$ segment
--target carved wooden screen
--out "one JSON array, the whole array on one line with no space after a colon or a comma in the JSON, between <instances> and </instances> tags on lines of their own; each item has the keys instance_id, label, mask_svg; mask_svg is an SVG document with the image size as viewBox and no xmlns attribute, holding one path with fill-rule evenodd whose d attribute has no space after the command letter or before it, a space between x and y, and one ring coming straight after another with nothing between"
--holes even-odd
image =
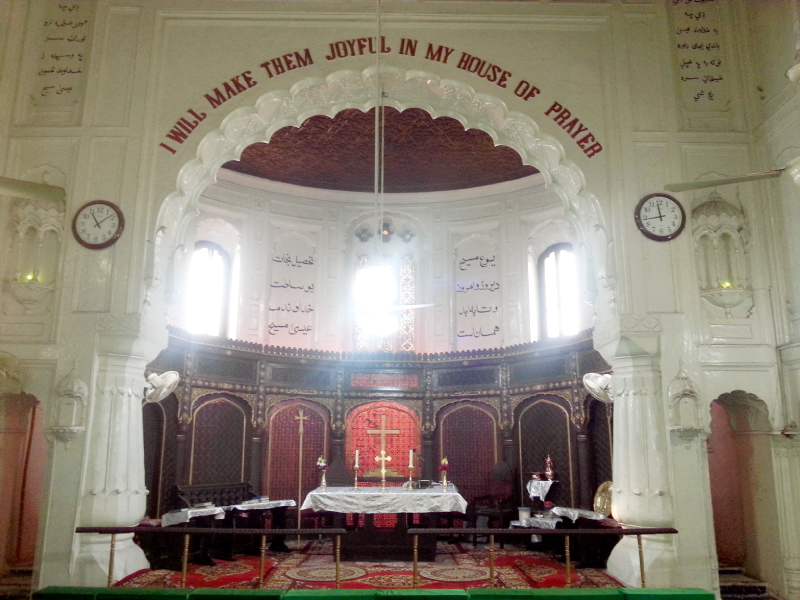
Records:
<instances>
[{"instance_id":1,"label":"carved wooden screen","mask_svg":"<svg viewBox=\"0 0 800 600\"><path fill-rule=\"evenodd\" d=\"M178 408L177 398L173 393L159 403L143 403L143 421L145 472L145 484L148 490L147 505L147 516L157 518L175 507L174 487L177 482L177 443L176 434L178 426L177 414Z\"/></svg>"},{"instance_id":2,"label":"carved wooden screen","mask_svg":"<svg viewBox=\"0 0 800 600\"><path fill-rule=\"evenodd\" d=\"M191 429L192 433L192 440L190 452L190 484L201 484L239 482L246 481L249 447L251 435L250 408L246 403L237 398L218 395L212 398L203 398L195 404Z\"/></svg>"},{"instance_id":3,"label":"carved wooden screen","mask_svg":"<svg viewBox=\"0 0 800 600\"><path fill-rule=\"evenodd\" d=\"M319 486L321 477L319 469L316 464L320 456L330 459L328 452L328 435L330 420L328 413L324 408L309 402L294 400L284 402L274 407L268 417L266 459L263 479L265 486L262 491L272 499L294 499L299 507L308 492Z\"/></svg>"},{"instance_id":4,"label":"carved wooden screen","mask_svg":"<svg viewBox=\"0 0 800 600\"><path fill-rule=\"evenodd\" d=\"M592 472L590 480L593 492L602 482L612 480L612 463L613 405L604 403L593 399L589 401L588 410L589 419L587 427L592 455Z\"/></svg>"},{"instance_id":5,"label":"carved wooden screen","mask_svg":"<svg viewBox=\"0 0 800 600\"><path fill-rule=\"evenodd\" d=\"M520 483L523 505L532 505L524 486L533 472L544 472L546 456L550 455L557 473L557 482L552 487L546 499L556 505L565 506L577 506L577 480L573 466L576 459L576 451L570 423L569 413L564 401L550 397L534 399L523 404L518 412L517 431L516 439L520 469Z\"/></svg>"},{"instance_id":6,"label":"carved wooden screen","mask_svg":"<svg viewBox=\"0 0 800 600\"><path fill-rule=\"evenodd\" d=\"M380 454L382 439L386 453L392 460L386 463L386 478L409 478L409 451L413 449L421 450L421 430L418 416L409 408L392 402L382 401L359 406L350 413L347 420L346 459L348 466L353 464L355 451L359 449L360 477L366 482L380 479L380 464L374 459ZM418 477L418 460L414 458L415 469L413 476Z\"/></svg>"},{"instance_id":7,"label":"carved wooden screen","mask_svg":"<svg viewBox=\"0 0 800 600\"><path fill-rule=\"evenodd\" d=\"M469 503L476 497L490 494L489 474L492 467L500 459L497 436L497 423L498 417L494 409L486 405L464 403L449 407L440 412L438 420L437 441L437 455L439 462L444 457L448 458L448 479L455 483L459 491Z\"/></svg>"}]
</instances>

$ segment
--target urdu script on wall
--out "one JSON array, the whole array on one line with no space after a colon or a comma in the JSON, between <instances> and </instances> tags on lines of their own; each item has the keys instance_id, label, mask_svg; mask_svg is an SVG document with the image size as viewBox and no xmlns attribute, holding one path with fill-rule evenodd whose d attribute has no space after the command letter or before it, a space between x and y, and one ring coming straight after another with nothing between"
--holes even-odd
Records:
<instances>
[{"instance_id":1,"label":"urdu script on wall","mask_svg":"<svg viewBox=\"0 0 800 600\"><path fill-rule=\"evenodd\" d=\"M332 61L378 53L389 54L395 53L439 63L451 65L505 89L513 90L514 96L526 102L540 96L541 89L526 79L516 79L512 73L479 57L446 46L429 43L420 44L417 39L399 38L399 45L381 35L380 50L375 37L364 37L330 42L326 50L315 57L310 48L294 50L259 63L259 69L246 70L230 78L203 96L203 107L214 110L232 98L257 86L261 77L272 79L290 71L307 67L322 61ZM570 135L589 159L601 152L603 147L586 125L561 103L552 100L543 112ZM175 145L183 144L208 114L194 107L187 109L165 136L169 140L158 145L172 154L176 153Z\"/></svg>"}]
</instances>

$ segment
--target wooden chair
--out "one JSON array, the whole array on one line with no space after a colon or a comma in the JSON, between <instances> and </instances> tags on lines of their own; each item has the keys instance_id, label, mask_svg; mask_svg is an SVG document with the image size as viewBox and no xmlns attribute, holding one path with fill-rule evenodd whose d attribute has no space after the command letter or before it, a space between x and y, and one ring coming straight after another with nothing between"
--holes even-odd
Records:
<instances>
[{"instance_id":1,"label":"wooden chair","mask_svg":"<svg viewBox=\"0 0 800 600\"><path fill-rule=\"evenodd\" d=\"M470 526L476 527L479 517L487 517L487 527L507 528L518 511L513 502L513 477L510 467L502 461L495 464L490 471L489 475L490 485L490 494L476 497L468 509ZM473 535L473 545L477 546L477 538ZM501 538L500 547L504 546Z\"/></svg>"}]
</instances>

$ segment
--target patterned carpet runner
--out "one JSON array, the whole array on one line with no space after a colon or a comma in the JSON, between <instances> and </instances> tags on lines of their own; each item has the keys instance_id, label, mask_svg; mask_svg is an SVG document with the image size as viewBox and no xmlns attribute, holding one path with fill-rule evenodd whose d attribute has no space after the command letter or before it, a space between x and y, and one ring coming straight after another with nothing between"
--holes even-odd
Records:
<instances>
[{"instance_id":1,"label":"patterned carpet runner","mask_svg":"<svg viewBox=\"0 0 800 600\"><path fill-rule=\"evenodd\" d=\"M624 587L602 570L593 568L572 569L571 583L567 585L565 566L542 553L507 548L495 551L494 588L600 587ZM329 589L335 586L335 569L330 542L287 542L293 551L287 554L269 553L263 587L269 589ZM456 543L438 542L436 562L419 562L419 589L457 589L490 587L488 552L482 546L475 549ZM340 587L347 589L409 589L413 587L413 566L411 562L348 562L340 562ZM239 556L235 562L218 561L214 566L191 565L187 577L187 587L200 588L252 589L258 587L259 559L254 556ZM180 587L180 572L165 570L145 570L134 574L115 584L124 587Z\"/></svg>"}]
</instances>

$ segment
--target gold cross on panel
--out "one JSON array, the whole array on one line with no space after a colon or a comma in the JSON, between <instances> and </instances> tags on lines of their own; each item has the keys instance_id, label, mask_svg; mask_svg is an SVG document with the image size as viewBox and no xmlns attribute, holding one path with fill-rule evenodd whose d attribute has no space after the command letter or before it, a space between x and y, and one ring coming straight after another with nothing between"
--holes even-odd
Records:
<instances>
[{"instance_id":1,"label":"gold cross on panel","mask_svg":"<svg viewBox=\"0 0 800 600\"><path fill-rule=\"evenodd\" d=\"M302 436L304 432L304 421L308 421L309 417L304 414L303 408L299 408L298 415L293 418L299 421L299 434Z\"/></svg>"},{"instance_id":2,"label":"gold cross on panel","mask_svg":"<svg viewBox=\"0 0 800 600\"><path fill-rule=\"evenodd\" d=\"M380 449L381 453L385 453L386 449L386 435L398 435L402 432L398 429L386 429L387 414L380 414L380 429L368 429L365 431L366 435L380 435Z\"/></svg>"}]
</instances>

